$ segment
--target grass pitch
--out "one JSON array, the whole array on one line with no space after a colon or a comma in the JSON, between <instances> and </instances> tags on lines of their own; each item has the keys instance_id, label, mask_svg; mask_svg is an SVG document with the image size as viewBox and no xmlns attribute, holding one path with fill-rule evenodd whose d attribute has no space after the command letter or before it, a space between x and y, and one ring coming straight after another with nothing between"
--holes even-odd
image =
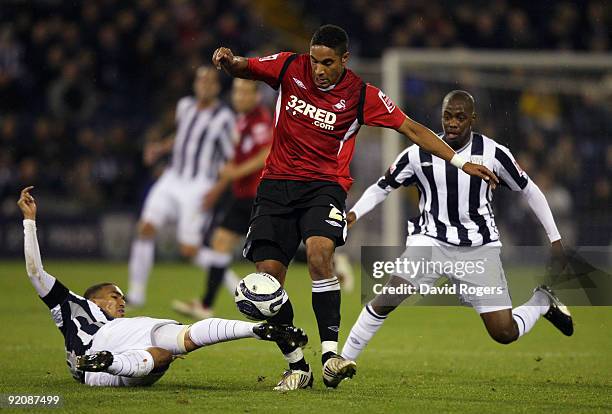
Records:
<instances>
[{"instance_id":1,"label":"grass pitch","mask_svg":"<svg viewBox=\"0 0 612 414\"><path fill-rule=\"evenodd\" d=\"M0 327L0 394L62 395L62 411L95 413L122 412L166 413L171 412L345 412L481 413L486 412L528 413L543 412L591 413L612 411L612 308L572 308L576 326L574 336L566 339L543 318L528 335L508 346L496 344L488 336L477 314L472 309L455 307L404 307L393 313L358 361L358 373L353 380L343 382L337 390L325 390L320 375L320 347L315 319L310 304L310 284L305 266L293 265L288 275L287 289L294 304L297 325L306 329L311 341L305 352L315 371L315 389L286 394L271 391L285 365L275 345L261 341L244 340L210 346L175 362L167 374L154 387L134 389L94 389L74 382L66 367L61 335L54 325L45 306L36 296L29 282L22 262L0 262ZM189 265L160 263L153 270L148 306L133 314L169 318L190 323L169 309L172 298L189 298L199 295L202 288L202 273ZM127 269L125 264L93 262L48 262L45 269L78 293L97 281L114 281L125 287ZM361 309L358 291L350 295L343 295L341 343ZM241 318L229 294L224 289L219 298L216 317ZM238 275L252 271L251 264L235 265ZM37 411L20 408L16 412Z\"/></svg>"}]
</instances>

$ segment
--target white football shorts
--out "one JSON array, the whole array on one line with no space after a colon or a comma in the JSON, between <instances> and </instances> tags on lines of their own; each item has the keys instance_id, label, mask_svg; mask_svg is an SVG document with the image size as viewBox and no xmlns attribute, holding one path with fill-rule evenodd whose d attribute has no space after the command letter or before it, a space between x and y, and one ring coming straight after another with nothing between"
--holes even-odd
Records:
<instances>
[{"instance_id":1,"label":"white football shorts","mask_svg":"<svg viewBox=\"0 0 612 414\"><path fill-rule=\"evenodd\" d=\"M473 247L455 246L424 235L411 235L406 238L406 249L401 257L421 267L409 267L407 273L394 273L410 282L420 292L427 292L443 276L447 277L454 287L454 291L464 305L468 305L474 308L479 314L512 308L512 303L500 257L500 244Z\"/></svg>"},{"instance_id":2,"label":"white football shorts","mask_svg":"<svg viewBox=\"0 0 612 414\"><path fill-rule=\"evenodd\" d=\"M177 239L179 243L191 246L200 246L202 242L202 235L212 221L212 212L202 211L202 203L204 197L214 183L206 183L180 178L172 169L167 169L154 184L147 196L142 211L141 219L152 224L158 229L169 221L177 221Z\"/></svg>"},{"instance_id":3,"label":"white football shorts","mask_svg":"<svg viewBox=\"0 0 612 414\"><path fill-rule=\"evenodd\" d=\"M147 317L135 317L133 318L117 318L103 325L94 336L91 347L88 351L89 354L104 350L117 354L131 350L145 350L152 347L164 348L176 355L185 354L184 337L190 325L181 325L176 321L168 319L159 319ZM151 385L160 379L166 371L135 378L118 376L103 372L86 372L85 377L85 384L92 386L107 386L114 387Z\"/></svg>"}]
</instances>

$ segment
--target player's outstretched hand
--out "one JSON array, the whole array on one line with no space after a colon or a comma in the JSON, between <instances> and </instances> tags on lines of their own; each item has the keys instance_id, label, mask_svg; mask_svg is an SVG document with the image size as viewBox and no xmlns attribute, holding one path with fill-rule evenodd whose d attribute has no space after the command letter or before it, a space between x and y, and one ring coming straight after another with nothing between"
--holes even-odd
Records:
<instances>
[{"instance_id":1,"label":"player's outstretched hand","mask_svg":"<svg viewBox=\"0 0 612 414\"><path fill-rule=\"evenodd\" d=\"M22 213L23 213L24 219L28 219L35 220L36 218L36 205L34 197L29 192L35 187L30 186L25 188L21 192L20 197L17 203Z\"/></svg>"},{"instance_id":2,"label":"player's outstretched hand","mask_svg":"<svg viewBox=\"0 0 612 414\"><path fill-rule=\"evenodd\" d=\"M479 177L484 180L493 188L494 190L499 182L499 180L496 175L492 172L485 166L467 162L462 168L464 172L470 175Z\"/></svg>"},{"instance_id":3,"label":"player's outstretched hand","mask_svg":"<svg viewBox=\"0 0 612 414\"><path fill-rule=\"evenodd\" d=\"M227 67L231 65L234 59L234 55L232 51L228 48L224 47L220 47L214 51L212 58L212 63L218 70L222 69L227 69Z\"/></svg>"},{"instance_id":4,"label":"player's outstretched hand","mask_svg":"<svg viewBox=\"0 0 612 414\"><path fill-rule=\"evenodd\" d=\"M348 229L349 229L355 224L356 220L356 214L352 211L351 211L347 214L346 218L347 224Z\"/></svg>"}]
</instances>

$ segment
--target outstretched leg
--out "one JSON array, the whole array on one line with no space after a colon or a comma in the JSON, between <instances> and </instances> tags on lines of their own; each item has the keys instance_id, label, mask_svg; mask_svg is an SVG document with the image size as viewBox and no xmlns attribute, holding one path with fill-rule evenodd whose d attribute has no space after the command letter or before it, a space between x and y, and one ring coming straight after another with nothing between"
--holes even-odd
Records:
<instances>
[{"instance_id":1,"label":"outstretched leg","mask_svg":"<svg viewBox=\"0 0 612 414\"><path fill-rule=\"evenodd\" d=\"M150 385L160 378L177 356L196 350L204 346L245 338L252 338L280 343L286 343L298 348L304 347L308 341L306 334L300 329L292 326L263 323L258 324L235 320L228 320L216 318L210 318L196 322L192 325L164 324L153 329L151 333L152 342L156 346L145 349L137 349L120 352L100 351L91 354L78 357L76 363L78 369L87 373L85 380L87 384L94 386L127 386Z\"/></svg>"}]
</instances>

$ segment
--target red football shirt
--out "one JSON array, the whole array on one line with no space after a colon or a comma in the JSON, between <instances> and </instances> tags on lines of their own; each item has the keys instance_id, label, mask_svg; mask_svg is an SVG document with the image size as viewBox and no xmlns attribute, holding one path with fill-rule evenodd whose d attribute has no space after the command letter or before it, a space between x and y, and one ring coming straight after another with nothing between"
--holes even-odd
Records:
<instances>
[{"instance_id":1,"label":"red football shirt","mask_svg":"<svg viewBox=\"0 0 612 414\"><path fill-rule=\"evenodd\" d=\"M233 160L235 164L240 164L248 160L257 154L266 147L270 145L272 140L272 117L268 110L260 106L249 113L239 115L236 122L237 131L239 138L234 151L235 155ZM232 187L233 195L237 198L255 198L263 169L260 169L248 175L234 181Z\"/></svg>"},{"instance_id":2,"label":"red football shirt","mask_svg":"<svg viewBox=\"0 0 612 414\"><path fill-rule=\"evenodd\" d=\"M356 134L362 124L397 129L407 117L384 93L374 86L365 83L355 73L348 69L343 74L337 84L325 90L319 89L313 81L309 55L283 52L265 57L248 59L248 68L253 78L265 82L279 91L275 113L272 149L264 167L263 178L309 181L318 180L338 182L347 192L353 182L348 168L353 155Z\"/></svg>"}]
</instances>

